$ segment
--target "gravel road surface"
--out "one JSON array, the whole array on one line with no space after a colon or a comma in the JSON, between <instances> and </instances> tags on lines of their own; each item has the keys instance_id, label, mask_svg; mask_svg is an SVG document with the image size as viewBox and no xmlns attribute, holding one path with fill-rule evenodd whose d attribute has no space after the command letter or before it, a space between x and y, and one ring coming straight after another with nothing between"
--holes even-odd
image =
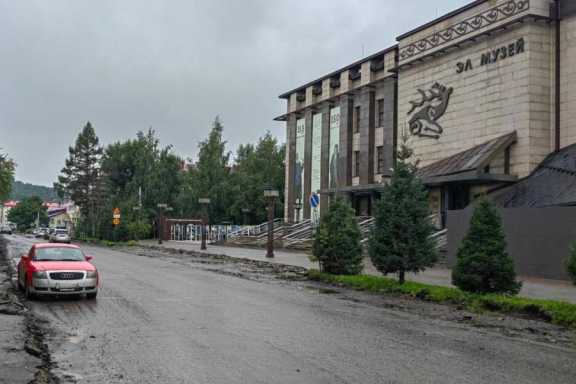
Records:
<instances>
[{"instance_id":1,"label":"gravel road surface","mask_svg":"<svg viewBox=\"0 0 576 384\"><path fill-rule=\"evenodd\" d=\"M102 277L102 288L96 301L77 299L44 299L31 302L33 313L48 321L52 330L45 336L55 367L53 372L64 383L303 383L399 383L455 383L574 383L576 375L576 350L565 346L506 336L500 333L342 297L320 289L308 289L306 283L270 278L250 278L248 274L234 273L234 268L225 263L194 266L175 259L143 256L105 248L85 246L85 252L92 255ZM9 251L13 259L29 248L33 240L11 235Z\"/></svg>"}]
</instances>

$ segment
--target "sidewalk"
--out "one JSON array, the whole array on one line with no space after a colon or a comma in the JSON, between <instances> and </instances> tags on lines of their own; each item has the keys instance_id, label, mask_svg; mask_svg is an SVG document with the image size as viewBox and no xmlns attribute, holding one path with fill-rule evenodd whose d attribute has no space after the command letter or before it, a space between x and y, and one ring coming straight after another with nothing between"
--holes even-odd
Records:
<instances>
[{"instance_id":1,"label":"sidewalk","mask_svg":"<svg viewBox=\"0 0 576 384\"><path fill-rule=\"evenodd\" d=\"M224 255L231 257L243 258L296 266L311 269L319 269L318 263L310 261L307 254L298 252L275 250L275 259L265 258L266 249L259 249L239 247L209 245L206 251L200 251L200 244L190 242L170 241L158 245L156 241L146 240L139 243L146 246L154 245L168 248ZM545 299L562 300L576 304L576 287L567 281L553 280L520 276L523 286L520 296L539 299ZM450 269L444 268L431 268L419 274L406 274L406 280L441 286L452 287ZM364 274L382 276L372 264L369 259L364 259Z\"/></svg>"}]
</instances>

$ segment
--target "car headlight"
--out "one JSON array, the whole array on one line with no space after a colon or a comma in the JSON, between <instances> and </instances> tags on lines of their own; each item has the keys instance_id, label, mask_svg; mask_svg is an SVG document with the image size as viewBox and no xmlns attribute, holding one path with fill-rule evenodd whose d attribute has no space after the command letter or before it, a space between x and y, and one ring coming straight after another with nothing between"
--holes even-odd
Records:
<instances>
[{"instance_id":1,"label":"car headlight","mask_svg":"<svg viewBox=\"0 0 576 384\"><path fill-rule=\"evenodd\" d=\"M98 272L96 271L86 271L86 278L97 278L98 274Z\"/></svg>"},{"instance_id":2,"label":"car headlight","mask_svg":"<svg viewBox=\"0 0 576 384\"><path fill-rule=\"evenodd\" d=\"M44 271L35 271L37 272L33 272L32 277L36 279L47 279L47 273Z\"/></svg>"}]
</instances>

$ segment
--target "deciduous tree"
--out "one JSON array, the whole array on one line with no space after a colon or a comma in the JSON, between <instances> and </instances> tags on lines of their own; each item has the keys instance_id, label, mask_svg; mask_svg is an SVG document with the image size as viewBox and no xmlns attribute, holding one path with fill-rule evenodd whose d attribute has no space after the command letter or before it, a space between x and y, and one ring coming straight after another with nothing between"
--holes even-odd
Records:
<instances>
[{"instance_id":1,"label":"deciduous tree","mask_svg":"<svg viewBox=\"0 0 576 384\"><path fill-rule=\"evenodd\" d=\"M13 208L8 212L8 221L15 223L19 230L25 230L34 226L37 221L40 225L44 225L48 222L47 209L43 204L43 201L37 195L32 197L24 198Z\"/></svg>"},{"instance_id":2,"label":"deciduous tree","mask_svg":"<svg viewBox=\"0 0 576 384\"><path fill-rule=\"evenodd\" d=\"M0 202L7 200L10 194L12 187L14 174L14 170L15 166L14 162L6 157L6 155L0 154Z\"/></svg>"}]
</instances>

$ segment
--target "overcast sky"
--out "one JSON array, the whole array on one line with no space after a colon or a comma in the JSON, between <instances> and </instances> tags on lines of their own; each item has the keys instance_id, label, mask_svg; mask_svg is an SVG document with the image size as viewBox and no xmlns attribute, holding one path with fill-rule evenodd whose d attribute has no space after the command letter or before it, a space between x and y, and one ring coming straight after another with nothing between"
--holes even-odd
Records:
<instances>
[{"instance_id":1,"label":"overcast sky","mask_svg":"<svg viewBox=\"0 0 576 384\"><path fill-rule=\"evenodd\" d=\"M0 0L0 148L17 162L17 180L50 186L63 166L67 150L86 121L92 122L103 144L134 137L138 130L155 129L163 145L173 144L176 153L184 157L196 157L198 142L205 138L214 116L220 115L224 125L224 135L232 151L241 143L254 142L268 130L284 142L284 124L271 120L285 111L285 102L276 97L282 93L393 44L396 36L469 2L465 0L220 0L97 0Z\"/></svg>"}]
</instances>

